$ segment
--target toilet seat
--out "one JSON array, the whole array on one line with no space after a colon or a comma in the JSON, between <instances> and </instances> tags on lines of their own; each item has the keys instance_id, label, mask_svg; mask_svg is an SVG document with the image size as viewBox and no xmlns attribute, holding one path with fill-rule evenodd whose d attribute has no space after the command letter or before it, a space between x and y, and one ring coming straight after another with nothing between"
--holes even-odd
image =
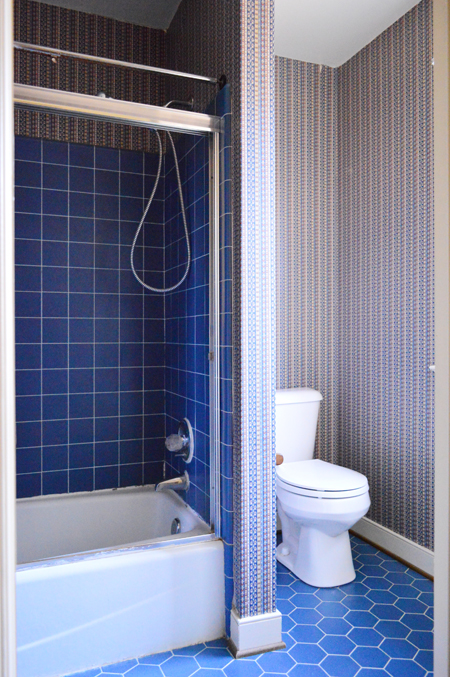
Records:
<instances>
[{"instance_id":1,"label":"toilet seat","mask_svg":"<svg viewBox=\"0 0 450 677\"><path fill-rule=\"evenodd\" d=\"M330 499L339 500L363 495L369 491L367 479L364 475L355 471L317 459L288 463L284 463L277 467L277 479L279 486L290 493L318 499Z\"/></svg>"}]
</instances>

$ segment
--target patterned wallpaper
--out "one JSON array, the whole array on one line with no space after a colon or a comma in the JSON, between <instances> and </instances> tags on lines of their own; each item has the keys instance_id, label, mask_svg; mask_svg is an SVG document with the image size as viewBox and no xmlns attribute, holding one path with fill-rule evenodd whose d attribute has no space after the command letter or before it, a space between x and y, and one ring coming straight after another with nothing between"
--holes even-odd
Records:
<instances>
[{"instance_id":1,"label":"patterned wallpaper","mask_svg":"<svg viewBox=\"0 0 450 677\"><path fill-rule=\"evenodd\" d=\"M165 31L134 25L99 16L53 6L31 0L15 0L14 40L126 61L157 66L165 65ZM165 78L157 74L66 58L55 59L43 54L15 50L15 82L94 95L102 91L109 97L149 104L160 105L166 102ZM142 151L156 150L155 138L151 131L123 125L78 119L25 111L15 111L16 134L60 141L66 141Z\"/></svg>"},{"instance_id":2,"label":"patterned wallpaper","mask_svg":"<svg viewBox=\"0 0 450 677\"><path fill-rule=\"evenodd\" d=\"M334 70L277 58L277 204L278 256L278 386L309 385L323 393L316 451L321 457L367 474L371 490L372 505L368 518L428 548L433 548L433 376L427 366L433 363L433 273L432 40L432 1L425 0L339 69Z\"/></svg>"},{"instance_id":3,"label":"patterned wallpaper","mask_svg":"<svg viewBox=\"0 0 450 677\"><path fill-rule=\"evenodd\" d=\"M433 480L434 376L427 366L434 364L433 134L432 49L432 2L425 0L341 68L339 75L340 162L339 167L339 329L337 358L341 368L339 380L339 414L340 462L368 475L373 504L367 517L430 549L433 545Z\"/></svg>"},{"instance_id":4,"label":"patterned wallpaper","mask_svg":"<svg viewBox=\"0 0 450 677\"><path fill-rule=\"evenodd\" d=\"M322 458L331 462L336 460L337 448L337 364L333 357L335 345L334 333L337 293L336 285L337 235L336 201L337 185L337 111L336 92L337 72L332 68L276 57L277 106L276 115L277 201L276 205L278 268L277 303L278 322L277 327L278 360L277 367L277 388L283 388L307 385L321 391L323 398L317 441L317 451Z\"/></svg>"}]
</instances>

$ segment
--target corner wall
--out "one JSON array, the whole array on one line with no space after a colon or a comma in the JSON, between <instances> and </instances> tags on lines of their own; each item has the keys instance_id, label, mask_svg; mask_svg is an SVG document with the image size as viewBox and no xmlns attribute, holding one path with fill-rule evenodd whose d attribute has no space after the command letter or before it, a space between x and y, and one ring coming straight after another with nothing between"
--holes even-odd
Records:
<instances>
[{"instance_id":1,"label":"corner wall","mask_svg":"<svg viewBox=\"0 0 450 677\"><path fill-rule=\"evenodd\" d=\"M372 502L368 518L427 548L433 547L433 448L434 376L427 366L434 364L433 213L433 172L432 1L424 0L343 66L335 70L277 58L278 210L278 383L280 387L311 386L320 389L325 400L321 409L316 451L320 457L357 470L368 476Z\"/></svg>"}]
</instances>

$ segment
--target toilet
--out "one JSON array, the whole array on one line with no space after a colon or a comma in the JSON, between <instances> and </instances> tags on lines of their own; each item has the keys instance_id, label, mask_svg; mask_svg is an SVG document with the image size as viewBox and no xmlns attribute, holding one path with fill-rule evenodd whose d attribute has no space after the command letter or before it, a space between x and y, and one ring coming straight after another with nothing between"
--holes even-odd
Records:
<instances>
[{"instance_id":1,"label":"toilet","mask_svg":"<svg viewBox=\"0 0 450 677\"><path fill-rule=\"evenodd\" d=\"M277 466L277 507L282 529L282 541L277 548L277 559L304 582L315 587L333 587L352 582L355 577L349 535L349 530L370 508L369 486L365 476L355 471L313 458L316 431L320 404L323 396L317 391L306 387L280 390L276 391L276 453L284 456L284 462Z\"/></svg>"}]
</instances>

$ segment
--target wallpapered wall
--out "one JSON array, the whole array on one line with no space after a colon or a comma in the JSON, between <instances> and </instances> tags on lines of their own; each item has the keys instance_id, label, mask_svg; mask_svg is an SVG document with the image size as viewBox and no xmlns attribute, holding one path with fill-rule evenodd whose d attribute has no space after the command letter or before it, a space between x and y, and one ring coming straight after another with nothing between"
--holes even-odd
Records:
<instances>
[{"instance_id":1,"label":"wallpapered wall","mask_svg":"<svg viewBox=\"0 0 450 677\"><path fill-rule=\"evenodd\" d=\"M309 385L323 393L316 451L319 456L367 474L373 503L368 518L430 549L433 545L433 375L427 367L434 363L433 276L433 194L432 1L424 0L338 70L277 58L277 159L278 305L278 387Z\"/></svg>"}]
</instances>

